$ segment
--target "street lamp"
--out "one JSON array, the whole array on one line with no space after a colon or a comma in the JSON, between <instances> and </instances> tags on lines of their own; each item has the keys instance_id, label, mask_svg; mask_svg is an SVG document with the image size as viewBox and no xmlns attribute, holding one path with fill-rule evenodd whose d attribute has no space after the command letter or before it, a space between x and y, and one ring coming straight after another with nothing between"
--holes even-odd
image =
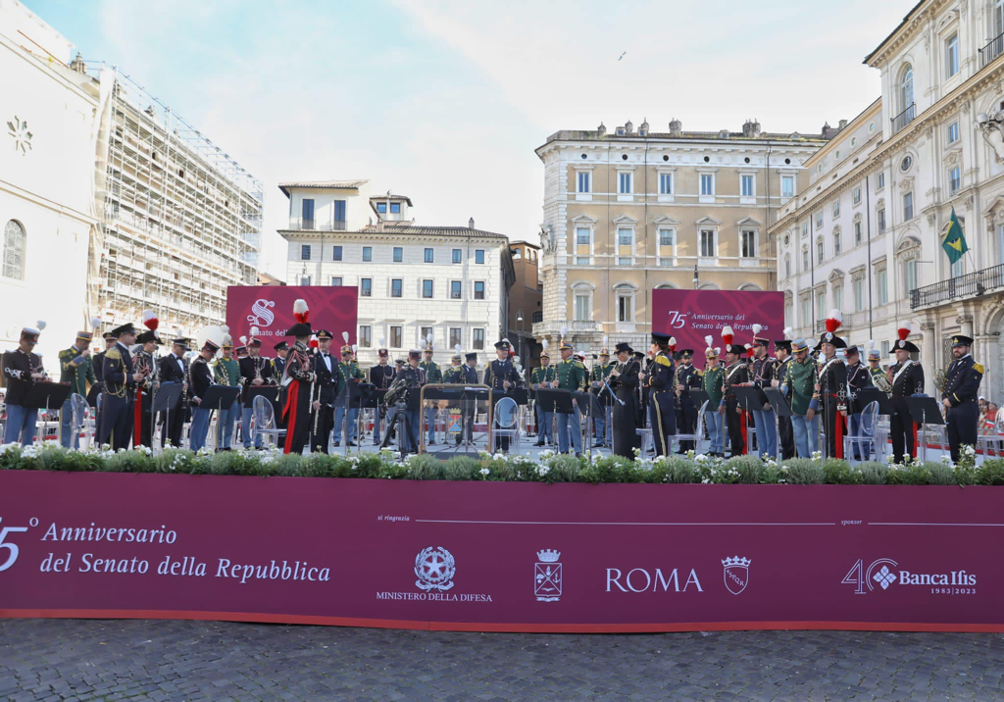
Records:
<instances>
[{"instance_id":1,"label":"street lamp","mask_svg":"<svg viewBox=\"0 0 1004 702\"><path fill-rule=\"evenodd\" d=\"M520 344L519 345L520 357L525 360L523 345L523 323L524 321L521 308L519 308L517 312L517 320Z\"/></svg>"}]
</instances>

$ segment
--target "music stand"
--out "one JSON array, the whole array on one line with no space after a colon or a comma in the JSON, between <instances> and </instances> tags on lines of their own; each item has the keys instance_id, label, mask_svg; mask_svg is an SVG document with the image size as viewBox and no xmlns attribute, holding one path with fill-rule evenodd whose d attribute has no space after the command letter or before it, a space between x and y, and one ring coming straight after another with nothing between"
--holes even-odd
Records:
<instances>
[{"instance_id":1,"label":"music stand","mask_svg":"<svg viewBox=\"0 0 1004 702\"><path fill-rule=\"evenodd\" d=\"M694 406L698 409L704 405L709 399L709 395L706 391L699 389L689 389L689 395L693 402Z\"/></svg>"},{"instance_id":2,"label":"music stand","mask_svg":"<svg viewBox=\"0 0 1004 702\"><path fill-rule=\"evenodd\" d=\"M92 384L88 392L86 399L88 405L93 408L97 409L97 399L99 394L103 393L105 386L104 382L97 382Z\"/></svg>"},{"instance_id":3,"label":"music stand","mask_svg":"<svg viewBox=\"0 0 1004 702\"><path fill-rule=\"evenodd\" d=\"M155 444L154 437L156 430L156 418L159 412L165 412L164 433L161 438L165 438L170 428L170 414L179 402L182 392L182 385L174 382L167 382L160 386L151 403L151 431L150 438L151 444Z\"/></svg>"},{"instance_id":4,"label":"music stand","mask_svg":"<svg viewBox=\"0 0 1004 702\"><path fill-rule=\"evenodd\" d=\"M198 406L199 409L208 409L212 412L230 408L234 403L239 395L241 390L240 386L212 385L207 390ZM222 423L218 421L216 436L216 449L219 450L222 427Z\"/></svg>"},{"instance_id":5,"label":"music stand","mask_svg":"<svg viewBox=\"0 0 1004 702\"><path fill-rule=\"evenodd\" d=\"M878 402L879 414L888 416L894 412L888 394L877 388L873 387L866 387L859 390L857 394L857 398L862 409L872 402Z\"/></svg>"},{"instance_id":6,"label":"music stand","mask_svg":"<svg viewBox=\"0 0 1004 702\"><path fill-rule=\"evenodd\" d=\"M348 454L348 452L351 434L349 426L349 420L352 402L354 399L358 403L368 388L376 387L369 383L353 382L360 379L353 378L348 380L340 394L344 408L342 426L334 428L340 433L338 435L339 445L344 438L343 456ZM361 442L361 438L357 435L357 439ZM359 442L355 448L359 449Z\"/></svg>"},{"instance_id":7,"label":"music stand","mask_svg":"<svg viewBox=\"0 0 1004 702\"><path fill-rule=\"evenodd\" d=\"M50 409L54 407L62 407L71 392L71 388L69 384L49 382L38 382L32 384L22 406L34 409L45 409L47 416ZM60 441L61 439L62 424L60 420L59 424ZM45 437L43 432L42 441Z\"/></svg>"},{"instance_id":8,"label":"music stand","mask_svg":"<svg viewBox=\"0 0 1004 702\"><path fill-rule=\"evenodd\" d=\"M581 416L585 405L585 412L587 420L585 432L580 424L580 435L582 439L582 446L584 451L587 448L591 448L591 444L587 446L587 439L590 430L594 428L593 418L596 413L600 413L604 411L602 406L599 401L597 395L587 391L574 391L570 394L577 402L578 408Z\"/></svg>"},{"instance_id":9,"label":"music stand","mask_svg":"<svg viewBox=\"0 0 1004 702\"><path fill-rule=\"evenodd\" d=\"M905 398L913 421L919 426L918 435L923 435L923 441L919 452L921 461L926 461L927 435L926 425L946 425L945 421L941 411L941 405L936 398L927 395Z\"/></svg>"}]
</instances>

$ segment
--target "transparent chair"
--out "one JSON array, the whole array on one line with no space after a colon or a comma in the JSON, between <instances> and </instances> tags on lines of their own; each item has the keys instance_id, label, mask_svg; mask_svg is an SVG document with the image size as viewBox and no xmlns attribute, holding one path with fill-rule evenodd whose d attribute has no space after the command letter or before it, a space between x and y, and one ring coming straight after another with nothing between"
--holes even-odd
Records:
<instances>
[{"instance_id":1,"label":"transparent chair","mask_svg":"<svg viewBox=\"0 0 1004 702\"><path fill-rule=\"evenodd\" d=\"M286 429L276 427L273 404L264 396L258 394L253 401L252 425L251 432L253 437L256 432L264 436L272 447L278 445L279 438L286 436Z\"/></svg>"},{"instance_id":2,"label":"transparent chair","mask_svg":"<svg viewBox=\"0 0 1004 702\"><path fill-rule=\"evenodd\" d=\"M512 398L504 397L495 403L493 418L493 432L495 437L510 437L510 450L518 450L520 437L519 422L519 406Z\"/></svg>"},{"instance_id":3,"label":"transparent chair","mask_svg":"<svg viewBox=\"0 0 1004 702\"><path fill-rule=\"evenodd\" d=\"M861 413L861 420L859 426L859 436L844 436L844 455L846 459L853 462L857 455L864 456L864 460L869 460L873 453L878 454L878 447L875 441L878 435L879 419L879 406L877 402L870 402Z\"/></svg>"},{"instance_id":4,"label":"transparent chair","mask_svg":"<svg viewBox=\"0 0 1004 702\"><path fill-rule=\"evenodd\" d=\"M694 446L695 454L700 453L700 442L702 441L704 433L704 414L709 401L705 401L698 410L697 423L695 427L695 433L691 434L686 434L678 433L670 437L670 450L672 450L674 445L684 441L688 441L693 442Z\"/></svg>"},{"instance_id":5,"label":"transparent chair","mask_svg":"<svg viewBox=\"0 0 1004 702\"><path fill-rule=\"evenodd\" d=\"M86 423L90 409L85 398L77 393L70 394L71 412L70 427L71 437L76 436L78 447L80 444L80 435ZM90 437L87 445L91 443ZM71 440L71 446L74 444Z\"/></svg>"}]
</instances>

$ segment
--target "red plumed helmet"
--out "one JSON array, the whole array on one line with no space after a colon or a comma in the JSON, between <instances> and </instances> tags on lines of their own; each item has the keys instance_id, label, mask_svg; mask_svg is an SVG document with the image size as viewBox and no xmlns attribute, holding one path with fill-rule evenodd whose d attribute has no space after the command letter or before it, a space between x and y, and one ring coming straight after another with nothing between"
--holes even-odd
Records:
<instances>
[{"instance_id":1,"label":"red plumed helmet","mask_svg":"<svg viewBox=\"0 0 1004 702\"><path fill-rule=\"evenodd\" d=\"M751 344L748 343L744 345L746 349L748 357L753 357L754 352L753 348Z\"/></svg>"},{"instance_id":2,"label":"red plumed helmet","mask_svg":"<svg viewBox=\"0 0 1004 702\"><path fill-rule=\"evenodd\" d=\"M305 323L308 321L309 313L309 309L305 300L301 299L298 299L294 302L293 311L294 318L300 323Z\"/></svg>"},{"instance_id":3,"label":"red plumed helmet","mask_svg":"<svg viewBox=\"0 0 1004 702\"><path fill-rule=\"evenodd\" d=\"M677 341L674 337L670 337L668 344L668 347L671 352L675 351L676 345L677 345Z\"/></svg>"},{"instance_id":4,"label":"red plumed helmet","mask_svg":"<svg viewBox=\"0 0 1004 702\"><path fill-rule=\"evenodd\" d=\"M832 309L825 322L827 332L834 333L839 329L842 323L842 313L837 309Z\"/></svg>"},{"instance_id":5,"label":"red plumed helmet","mask_svg":"<svg viewBox=\"0 0 1004 702\"><path fill-rule=\"evenodd\" d=\"M722 338L726 348L730 347L733 343L734 335L732 328L729 326L725 326L722 330Z\"/></svg>"},{"instance_id":6,"label":"red plumed helmet","mask_svg":"<svg viewBox=\"0 0 1004 702\"><path fill-rule=\"evenodd\" d=\"M157 313L152 310L144 310L143 315L143 322L146 327L152 331L158 330L159 321Z\"/></svg>"},{"instance_id":7,"label":"red plumed helmet","mask_svg":"<svg viewBox=\"0 0 1004 702\"><path fill-rule=\"evenodd\" d=\"M318 338L316 334L315 334L310 337L309 345L310 347L315 349L319 347L319 343Z\"/></svg>"},{"instance_id":8,"label":"red plumed helmet","mask_svg":"<svg viewBox=\"0 0 1004 702\"><path fill-rule=\"evenodd\" d=\"M905 322L899 327L897 331L899 340L906 340L912 330L912 326L909 322Z\"/></svg>"}]
</instances>

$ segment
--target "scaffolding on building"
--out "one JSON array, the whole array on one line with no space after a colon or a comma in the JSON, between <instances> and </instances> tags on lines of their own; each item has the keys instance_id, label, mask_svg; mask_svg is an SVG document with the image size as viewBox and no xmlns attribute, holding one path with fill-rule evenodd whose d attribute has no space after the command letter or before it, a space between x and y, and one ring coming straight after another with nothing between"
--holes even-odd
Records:
<instances>
[{"instance_id":1,"label":"scaffolding on building","mask_svg":"<svg viewBox=\"0 0 1004 702\"><path fill-rule=\"evenodd\" d=\"M96 180L95 203L102 226L92 247L90 296L107 324L139 320L143 309L157 310L162 328L193 335L200 326L224 322L227 286L257 284L263 220L263 185L213 142L129 76L115 68L88 61L87 72L100 80L114 80L97 143L97 163L104 161L104 171Z\"/></svg>"}]
</instances>

